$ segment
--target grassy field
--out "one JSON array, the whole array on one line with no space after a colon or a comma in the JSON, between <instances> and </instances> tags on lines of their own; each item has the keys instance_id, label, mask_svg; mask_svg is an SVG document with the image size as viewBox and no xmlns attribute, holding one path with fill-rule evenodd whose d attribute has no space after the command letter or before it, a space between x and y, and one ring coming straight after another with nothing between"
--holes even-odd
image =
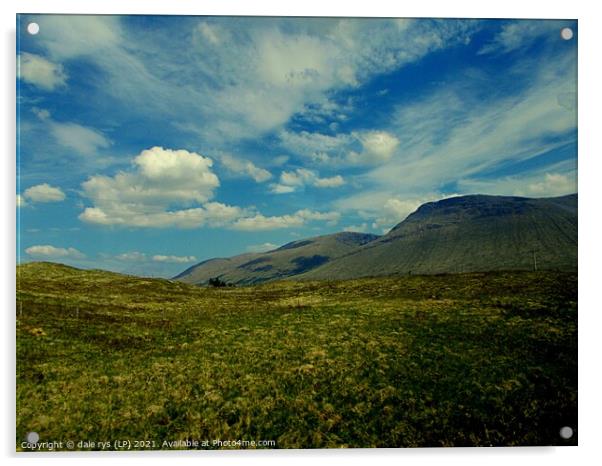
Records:
<instances>
[{"instance_id":1,"label":"grassy field","mask_svg":"<svg viewBox=\"0 0 602 466\"><path fill-rule=\"evenodd\" d=\"M253 447L250 441L274 441L274 448L470 446L509 445L575 445L578 437L562 440L558 432L563 425L577 428L577 274L538 272L413 276L328 282L276 282L260 286L214 289L200 288L166 280L134 278L100 271L82 271L54 264L34 263L17 267L17 451L30 430L40 433L40 441L76 441L75 449L129 448L115 441L130 441L129 449L167 448L163 441L209 441L198 448L230 448ZM78 441L111 442L109 447L77 445ZM218 439L232 444L213 444Z\"/></svg>"}]
</instances>

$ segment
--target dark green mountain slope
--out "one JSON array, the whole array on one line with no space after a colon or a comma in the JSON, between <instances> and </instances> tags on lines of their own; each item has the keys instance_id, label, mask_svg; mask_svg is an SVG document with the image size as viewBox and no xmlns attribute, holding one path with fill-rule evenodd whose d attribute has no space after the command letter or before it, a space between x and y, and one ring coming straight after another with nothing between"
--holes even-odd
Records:
<instances>
[{"instance_id":1,"label":"dark green mountain slope","mask_svg":"<svg viewBox=\"0 0 602 466\"><path fill-rule=\"evenodd\" d=\"M242 284L256 283L288 277L300 274L329 262L334 259L355 250L360 246L379 238L375 235L347 232L301 240L289 243L277 249L264 253L249 253L229 258L220 258L204 261L186 270L174 278L185 283L200 284L205 284L212 278L218 277L227 283Z\"/></svg>"},{"instance_id":2,"label":"dark green mountain slope","mask_svg":"<svg viewBox=\"0 0 602 466\"><path fill-rule=\"evenodd\" d=\"M550 269L577 270L577 194L560 197L536 199L517 197L474 195L450 198L422 205L387 234L365 245L346 255L298 276L302 279L340 279L397 274L427 274L477 271Z\"/></svg>"}]
</instances>

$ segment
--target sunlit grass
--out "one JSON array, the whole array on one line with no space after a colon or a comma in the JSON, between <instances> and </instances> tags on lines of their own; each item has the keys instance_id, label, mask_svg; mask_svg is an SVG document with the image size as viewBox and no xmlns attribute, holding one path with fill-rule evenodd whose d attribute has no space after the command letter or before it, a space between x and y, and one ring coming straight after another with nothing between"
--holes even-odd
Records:
<instances>
[{"instance_id":1,"label":"sunlit grass","mask_svg":"<svg viewBox=\"0 0 602 466\"><path fill-rule=\"evenodd\" d=\"M547 272L419 276L327 282L279 282L256 287L214 289L194 287L175 282L121 276L99 271L86 272L49 264L29 264L18 268L17 339L17 448L30 430L40 433L40 440L154 440L159 448L163 440L208 439L276 440L276 448L370 447L561 444L557 431L566 424L576 429L576 275Z\"/></svg>"}]
</instances>

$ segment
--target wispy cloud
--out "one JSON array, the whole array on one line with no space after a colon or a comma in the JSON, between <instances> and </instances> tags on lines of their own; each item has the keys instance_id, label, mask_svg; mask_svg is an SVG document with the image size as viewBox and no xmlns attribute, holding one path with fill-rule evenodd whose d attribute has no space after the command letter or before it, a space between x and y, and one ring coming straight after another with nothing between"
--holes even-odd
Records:
<instances>
[{"instance_id":1,"label":"wispy cloud","mask_svg":"<svg viewBox=\"0 0 602 466\"><path fill-rule=\"evenodd\" d=\"M179 264L195 262L198 260L195 256L186 256L164 255L152 255L152 260L156 262L162 262Z\"/></svg>"},{"instance_id":2,"label":"wispy cloud","mask_svg":"<svg viewBox=\"0 0 602 466\"><path fill-rule=\"evenodd\" d=\"M53 62L41 56L32 53L22 52L18 57L18 69L17 74L20 79L41 89L47 91L52 91L66 85L67 75L62 65Z\"/></svg>"},{"instance_id":3,"label":"wispy cloud","mask_svg":"<svg viewBox=\"0 0 602 466\"><path fill-rule=\"evenodd\" d=\"M257 253L270 251L278 248L278 245L274 244L275 243L265 242L267 243L257 244L247 246L246 250L249 252L253 252Z\"/></svg>"},{"instance_id":4,"label":"wispy cloud","mask_svg":"<svg viewBox=\"0 0 602 466\"><path fill-rule=\"evenodd\" d=\"M96 155L99 149L104 149L111 146L111 142L101 131L72 122L61 122L54 120L48 110L35 107L32 110L44 127L53 137L56 142L65 148L75 151L77 154L87 156Z\"/></svg>"},{"instance_id":5,"label":"wispy cloud","mask_svg":"<svg viewBox=\"0 0 602 466\"><path fill-rule=\"evenodd\" d=\"M288 228L296 228L304 226L307 222L314 221L325 221L330 225L335 225L340 218L340 213L336 212L318 212L307 209L303 209L294 213L280 216L265 216L260 214L250 217L242 218L234 222L231 227L232 229L246 231L253 231L270 230Z\"/></svg>"},{"instance_id":6,"label":"wispy cloud","mask_svg":"<svg viewBox=\"0 0 602 466\"><path fill-rule=\"evenodd\" d=\"M437 191L445 184L478 175L482 171L493 169L503 163L523 161L575 141L574 131L576 127L575 55L567 54L556 60L534 64L536 74L530 78L531 84L522 91L513 95L494 96L486 99L474 88L468 89L462 84L450 85L412 104L399 107L390 130L399 136L399 156L375 168L362 177L363 181L382 190L389 190L399 194Z\"/></svg>"},{"instance_id":7,"label":"wispy cloud","mask_svg":"<svg viewBox=\"0 0 602 466\"><path fill-rule=\"evenodd\" d=\"M571 194L577 192L577 171L574 163L561 162L532 171L515 175L491 178L469 178L459 180L457 184L460 191L468 193L484 193L533 197L547 197Z\"/></svg>"},{"instance_id":8,"label":"wispy cloud","mask_svg":"<svg viewBox=\"0 0 602 466\"><path fill-rule=\"evenodd\" d=\"M318 30L314 21L260 18L223 21L218 18L182 20L181 33L169 32L169 41L180 41L182 47L165 50L166 31L156 30L151 34L125 28L120 17L82 16L44 16L39 18L42 33L38 42L56 62L81 58L93 61L102 70L108 81L99 90L130 104L143 104L147 108L158 107L191 130L212 141L246 138L281 128L296 114L302 114L319 106L326 110L332 107L329 92L355 88L375 75L416 61L433 51L465 42L477 24L464 21L415 21L339 19L321 20ZM189 124L196 119L198 124Z\"/></svg>"},{"instance_id":9,"label":"wispy cloud","mask_svg":"<svg viewBox=\"0 0 602 466\"><path fill-rule=\"evenodd\" d=\"M529 20L515 20L506 23L502 26L500 32L496 34L492 41L483 46L479 52L479 54L509 53L518 50L527 48L533 44L537 39L541 39L561 41L560 31L566 22L555 20L541 20L537 21Z\"/></svg>"},{"instance_id":10,"label":"wispy cloud","mask_svg":"<svg viewBox=\"0 0 602 466\"><path fill-rule=\"evenodd\" d=\"M237 158L227 154L225 154L220 157L220 162L232 173L241 176L248 176L258 183L264 182L272 178L272 174L268 170L258 167L252 162L248 160Z\"/></svg>"},{"instance_id":11,"label":"wispy cloud","mask_svg":"<svg viewBox=\"0 0 602 466\"><path fill-rule=\"evenodd\" d=\"M281 194L293 192L297 189L307 185L319 188L333 188L341 186L346 183L341 175L337 175L330 177L321 178L317 172L315 171L303 168L299 168L292 171L282 171L279 182L270 186L272 193Z\"/></svg>"}]
</instances>

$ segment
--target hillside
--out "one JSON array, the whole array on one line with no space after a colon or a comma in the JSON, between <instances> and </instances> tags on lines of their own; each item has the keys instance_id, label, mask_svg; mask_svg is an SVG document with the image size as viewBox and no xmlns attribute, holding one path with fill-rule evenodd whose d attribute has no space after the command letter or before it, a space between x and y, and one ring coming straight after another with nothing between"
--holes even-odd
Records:
<instances>
[{"instance_id":1,"label":"hillside","mask_svg":"<svg viewBox=\"0 0 602 466\"><path fill-rule=\"evenodd\" d=\"M426 274L512 270L577 270L577 194L552 198L532 198L501 196L473 195L454 197L424 204L383 236L354 233L341 233L295 241L269 252L244 254L230 258L210 259L192 267L173 278L186 283L204 284L214 277L236 284L251 284L287 278L296 279L343 279L401 274Z\"/></svg>"},{"instance_id":2,"label":"hillside","mask_svg":"<svg viewBox=\"0 0 602 466\"><path fill-rule=\"evenodd\" d=\"M102 439L111 446L75 445L75 450L121 450L113 439L132 439L131 450L183 448L246 448L240 445L165 446L164 442L192 439L268 441L255 448L428 447L448 446L577 445L577 434L567 441L557 436L560 426L577 426L577 274L551 271L398 276L337 281L280 281L253 286L221 288L199 287L162 279L139 278L96 270L87 271L50 263L30 263L17 266L16 353L16 446L19 451L28 432L37 432L44 443L53 439Z\"/></svg>"},{"instance_id":3,"label":"hillside","mask_svg":"<svg viewBox=\"0 0 602 466\"><path fill-rule=\"evenodd\" d=\"M292 242L274 250L263 253L248 253L229 258L220 258L207 260L191 267L173 278L186 283L197 284L204 284L211 278L218 277L228 283L241 284L249 284L284 278L301 274L348 253L354 251L360 246L376 239L379 236L368 234L344 232L331 235L320 236Z\"/></svg>"},{"instance_id":4,"label":"hillside","mask_svg":"<svg viewBox=\"0 0 602 466\"><path fill-rule=\"evenodd\" d=\"M536 199L517 197L474 195L450 198L425 204L392 229L389 233L341 258L298 276L303 279L340 279L397 274L424 274L511 270L555 269L577 270L577 194L562 197Z\"/></svg>"}]
</instances>

